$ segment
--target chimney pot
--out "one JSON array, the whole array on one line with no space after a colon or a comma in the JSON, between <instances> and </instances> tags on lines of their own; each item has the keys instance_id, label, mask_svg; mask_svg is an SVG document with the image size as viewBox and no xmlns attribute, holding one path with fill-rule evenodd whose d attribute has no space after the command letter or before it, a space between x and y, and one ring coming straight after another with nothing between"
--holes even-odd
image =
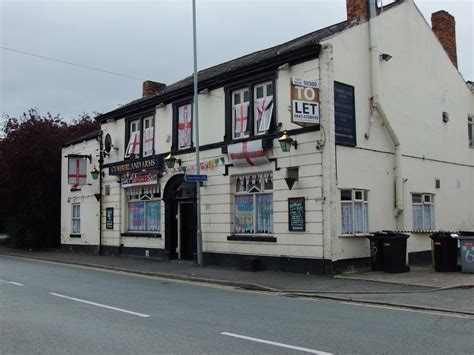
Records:
<instances>
[{"instance_id":1,"label":"chimney pot","mask_svg":"<svg viewBox=\"0 0 474 355\"><path fill-rule=\"evenodd\" d=\"M142 93L142 97L144 97L149 96L165 89L166 88L166 84L161 83L153 81L144 81L143 84Z\"/></svg>"},{"instance_id":2,"label":"chimney pot","mask_svg":"<svg viewBox=\"0 0 474 355\"><path fill-rule=\"evenodd\" d=\"M437 37L443 47L454 65L457 69L457 50L456 45L455 22L455 18L447 12L443 10L431 14L432 30Z\"/></svg>"}]
</instances>

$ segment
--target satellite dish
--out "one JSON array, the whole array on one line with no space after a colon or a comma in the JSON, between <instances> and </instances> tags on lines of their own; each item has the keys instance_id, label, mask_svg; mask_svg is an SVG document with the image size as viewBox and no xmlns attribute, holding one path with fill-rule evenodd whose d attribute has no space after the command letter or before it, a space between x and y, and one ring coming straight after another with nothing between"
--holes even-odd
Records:
<instances>
[{"instance_id":1,"label":"satellite dish","mask_svg":"<svg viewBox=\"0 0 474 355\"><path fill-rule=\"evenodd\" d=\"M106 153L110 153L110 152L112 148L112 139L110 135L111 134L106 134L104 144L104 149Z\"/></svg>"}]
</instances>

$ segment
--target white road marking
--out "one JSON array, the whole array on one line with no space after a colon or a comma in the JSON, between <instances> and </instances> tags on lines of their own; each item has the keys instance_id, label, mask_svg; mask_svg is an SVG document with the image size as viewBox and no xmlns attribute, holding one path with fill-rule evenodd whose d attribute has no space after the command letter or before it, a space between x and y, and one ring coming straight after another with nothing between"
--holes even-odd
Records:
<instances>
[{"instance_id":1,"label":"white road marking","mask_svg":"<svg viewBox=\"0 0 474 355\"><path fill-rule=\"evenodd\" d=\"M100 307L117 311L146 318L151 316L149 315L140 313L127 310L102 304L97 303L72 297L67 296L55 293L50 293L51 295L75 301L80 302L91 305Z\"/></svg>"},{"instance_id":2,"label":"white road marking","mask_svg":"<svg viewBox=\"0 0 474 355\"><path fill-rule=\"evenodd\" d=\"M465 315L461 314L457 314L438 311L421 310L415 309L405 308L393 306L389 306L373 304L367 304L355 302L345 302L341 302L341 304L353 305L358 306L375 308L382 309L396 310L399 311L419 313L433 315L450 317L459 318L470 319L474 318L473 316L466 314Z\"/></svg>"},{"instance_id":3,"label":"white road marking","mask_svg":"<svg viewBox=\"0 0 474 355\"><path fill-rule=\"evenodd\" d=\"M224 332L219 333L223 335L242 339L266 344L280 347L289 349L296 350L309 353L323 355L332 355L332 353L329 353L316 350L312 349L295 346L266 340L236 334L232 333Z\"/></svg>"},{"instance_id":4,"label":"white road marking","mask_svg":"<svg viewBox=\"0 0 474 355\"><path fill-rule=\"evenodd\" d=\"M6 281L7 283L19 286L25 286L23 284L11 281Z\"/></svg>"}]
</instances>

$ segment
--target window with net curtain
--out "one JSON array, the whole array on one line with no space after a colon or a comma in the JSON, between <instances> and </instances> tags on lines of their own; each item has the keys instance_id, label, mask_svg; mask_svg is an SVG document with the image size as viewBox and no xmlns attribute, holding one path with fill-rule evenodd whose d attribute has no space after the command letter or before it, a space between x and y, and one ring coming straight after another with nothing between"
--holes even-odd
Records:
<instances>
[{"instance_id":1,"label":"window with net curtain","mask_svg":"<svg viewBox=\"0 0 474 355\"><path fill-rule=\"evenodd\" d=\"M273 234L273 182L271 173L265 173L263 174L258 174L234 177L235 184L234 207L234 233L239 234Z\"/></svg>"},{"instance_id":2,"label":"window with net curtain","mask_svg":"<svg viewBox=\"0 0 474 355\"><path fill-rule=\"evenodd\" d=\"M344 235L363 234L369 232L368 219L368 191L366 190L343 189L341 192L341 233Z\"/></svg>"},{"instance_id":3,"label":"window with net curtain","mask_svg":"<svg viewBox=\"0 0 474 355\"><path fill-rule=\"evenodd\" d=\"M413 230L432 230L435 228L434 209L434 194L428 194L414 193L412 196Z\"/></svg>"}]
</instances>

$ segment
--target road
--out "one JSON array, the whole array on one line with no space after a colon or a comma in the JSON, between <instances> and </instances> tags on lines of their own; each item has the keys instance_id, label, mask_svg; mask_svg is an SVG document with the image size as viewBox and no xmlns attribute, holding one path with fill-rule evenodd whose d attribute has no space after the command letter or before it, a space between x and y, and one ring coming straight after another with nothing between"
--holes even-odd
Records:
<instances>
[{"instance_id":1,"label":"road","mask_svg":"<svg viewBox=\"0 0 474 355\"><path fill-rule=\"evenodd\" d=\"M98 270L0 256L0 354L46 353L51 354L116 354L120 353L159 354L163 353L184 354L192 353L223 354L273 354L324 353L347 354L398 354L402 353L431 354L473 353L474 319L460 316L452 316L388 308L367 306L327 300L313 300L281 297L267 294L234 290Z\"/></svg>"}]
</instances>

